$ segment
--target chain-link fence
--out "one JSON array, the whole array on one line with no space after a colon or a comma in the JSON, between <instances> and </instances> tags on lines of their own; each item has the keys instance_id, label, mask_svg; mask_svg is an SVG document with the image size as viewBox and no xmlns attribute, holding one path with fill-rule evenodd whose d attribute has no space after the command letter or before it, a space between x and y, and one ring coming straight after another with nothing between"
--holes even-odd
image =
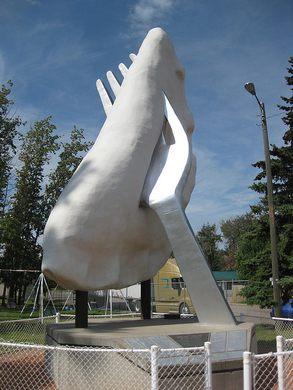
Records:
<instances>
[{"instance_id":1,"label":"chain-link fence","mask_svg":"<svg viewBox=\"0 0 293 390\"><path fill-rule=\"evenodd\" d=\"M154 346L149 349L108 349L83 347L51 346L45 345L45 330L47 324L73 318L55 316L35 319L0 322L0 389L11 390L63 390L126 389L170 389L174 390L185 389L211 389L211 379L212 375L210 349L210 343L205 343L205 347L169 349L164 349Z\"/></svg>"},{"instance_id":2,"label":"chain-link fence","mask_svg":"<svg viewBox=\"0 0 293 390\"><path fill-rule=\"evenodd\" d=\"M205 343L205 347L164 349L154 346L149 349L144 349L138 344L135 349L111 349L75 347L45 346L46 325L51 323L72 320L74 316L56 316L49 317L0 322L0 389L19 390L38 389L42 390L93 389L158 389L162 390L197 389L212 389L212 374L210 348L210 343ZM247 351L244 355L244 389L264 390L271 389L289 390L293 389L293 338L287 338L280 335L277 338L277 352L258 354L252 354ZM285 319L276 319L276 332L285 335L292 335L292 322Z\"/></svg>"},{"instance_id":3,"label":"chain-link fence","mask_svg":"<svg viewBox=\"0 0 293 390\"><path fill-rule=\"evenodd\" d=\"M282 336L278 336L276 341L277 345L277 352L280 354L284 353L289 353L285 355L278 355L277 360L278 358L278 381L280 389L293 389L293 339L286 339ZM290 358L291 355L291 360Z\"/></svg>"},{"instance_id":4,"label":"chain-link fence","mask_svg":"<svg viewBox=\"0 0 293 390\"><path fill-rule=\"evenodd\" d=\"M5 343L0 343L0 388L25 390L34 389L78 390L107 389L151 389L151 362L149 350L112 350L93 348L56 347Z\"/></svg>"},{"instance_id":5,"label":"chain-link fence","mask_svg":"<svg viewBox=\"0 0 293 390\"><path fill-rule=\"evenodd\" d=\"M278 336L276 341L277 347L277 352L273 352L265 354L253 354L249 352L244 352L243 361L243 376L244 382L243 386L244 390L289 390L293 389L293 353L292 348L293 340L284 339L282 336Z\"/></svg>"},{"instance_id":6,"label":"chain-link fence","mask_svg":"<svg viewBox=\"0 0 293 390\"><path fill-rule=\"evenodd\" d=\"M23 319L16 320L0 321L0 342L5 341L13 342L17 343L40 344L45 344L46 332L46 326L52 323L56 323L74 320L75 316L61 316L58 312L55 316L48 316L44 317Z\"/></svg>"},{"instance_id":7,"label":"chain-link fence","mask_svg":"<svg viewBox=\"0 0 293 390\"><path fill-rule=\"evenodd\" d=\"M210 349L210 343L205 343L205 348L198 348L158 349L154 346L152 349L153 354L157 349L157 353L153 361L157 363L157 373L155 370L153 378L152 376L154 389L170 389L174 390L189 389L212 389L212 371Z\"/></svg>"},{"instance_id":8,"label":"chain-link fence","mask_svg":"<svg viewBox=\"0 0 293 390\"><path fill-rule=\"evenodd\" d=\"M293 338L293 319L284 318L266 317L259 317L245 316L245 318L241 318L235 317L238 319L243 320L257 324L256 325L255 331L256 333L257 353L262 354L272 352L276 352L277 348L276 343L276 336L281 335L287 339ZM264 315L266 314L264 311Z\"/></svg>"},{"instance_id":9,"label":"chain-link fence","mask_svg":"<svg viewBox=\"0 0 293 390\"><path fill-rule=\"evenodd\" d=\"M293 338L293 319L287 318L281 318L273 317L272 319L274 320L275 328L275 332L277 336L279 335L284 337L285 339L289 339Z\"/></svg>"},{"instance_id":10,"label":"chain-link fence","mask_svg":"<svg viewBox=\"0 0 293 390\"><path fill-rule=\"evenodd\" d=\"M284 339L283 337L283 350L286 351L293 351L293 338L291 339Z\"/></svg>"},{"instance_id":11,"label":"chain-link fence","mask_svg":"<svg viewBox=\"0 0 293 390\"><path fill-rule=\"evenodd\" d=\"M7 321L0 321L0 341L8 341L35 344L45 344L45 333L46 325L59 321L57 316L49 316L51 317L37 318L26 319Z\"/></svg>"},{"instance_id":12,"label":"chain-link fence","mask_svg":"<svg viewBox=\"0 0 293 390\"><path fill-rule=\"evenodd\" d=\"M155 346L150 349L107 349L93 348L59 347L10 343L0 342L0 389L35 390L64 390L125 389L172 389L176 390L183 389L211 389L211 373L209 369L207 353L205 348L193 348L173 350L160 349Z\"/></svg>"}]
</instances>

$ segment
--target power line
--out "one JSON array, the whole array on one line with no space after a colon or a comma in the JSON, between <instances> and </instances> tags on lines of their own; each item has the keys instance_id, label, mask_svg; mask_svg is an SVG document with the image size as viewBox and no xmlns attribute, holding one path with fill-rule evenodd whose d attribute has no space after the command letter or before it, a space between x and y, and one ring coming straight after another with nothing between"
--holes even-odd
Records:
<instances>
[{"instance_id":1,"label":"power line","mask_svg":"<svg viewBox=\"0 0 293 390\"><path fill-rule=\"evenodd\" d=\"M276 114L274 114L266 117L268 118L266 119L278 116L284 115L284 113L278 113Z\"/></svg>"}]
</instances>

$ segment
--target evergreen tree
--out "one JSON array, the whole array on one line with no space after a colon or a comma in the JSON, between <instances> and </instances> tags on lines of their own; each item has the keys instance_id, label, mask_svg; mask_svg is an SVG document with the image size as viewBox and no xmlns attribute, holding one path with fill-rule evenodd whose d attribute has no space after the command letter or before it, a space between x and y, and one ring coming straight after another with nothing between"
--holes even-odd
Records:
<instances>
[{"instance_id":1,"label":"evergreen tree","mask_svg":"<svg viewBox=\"0 0 293 390\"><path fill-rule=\"evenodd\" d=\"M286 114L282 119L286 127L283 138L284 144L281 146L272 145L270 150L273 182L273 188L276 222L278 241L278 253L280 278L279 282L282 289L282 297L285 302L292 295L293 281L293 202L293 147L292 143L293 139L293 97L291 93L291 97L281 97L284 103L278 107ZM243 291L248 303L264 306L269 306L273 304L272 287L269 280L272 274L271 266L268 209L266 191L266 174L264 161L260 161L252 165L260 169L260 173L255 177L255 183L250 187L261 195L260 202L256 205L250 207L255 217L255 221L251 225L250 230L242 237L237 255L238 268L241 278L245 279L249 279L250 283ZM288 69L289 75L285 78L292 91L293 79L293 56L289 60L290 67Z\"/></svg>"},{"instance_id":2,"label":"evergreen tree","mask_svg":"<svg viewBox=\"0 0 293 390\"><path fill-rule=\"evenodd\" d=\"M207 259L211 269L214 271L221 270L223 261L223 251L219 249L219 244L222 240L221 235L217 234L216 229L216 225L207 223L203 225L196 235L196 237Z\"/></svg>"},{"instance_id":3,"label":"evergreen tree","mask_svg":"<svg viewBox=\"0 0 293 390\"><path fill-rule=\"evenodd\" d=\"M17 170L16 179L16 187L12 202L11 208L5 217L2 224L3 230L3 239L4 247L1 262L1 268L26 269L40 269L41 248L38 242L38 239L43 229L43 222L42 207L44 195L43 187L44 171L44 167L49 161L50 155L58 150L57 136L54 133L56 128L51 122L51 118L49 117L43 120L35 122L26 135L22 137L22 144L19 156L21 167ZM18 304L24 296L26 286L29 282L28 275L25 281L23 275L9 274L5 281L10 288L9 297L16 300L16 296L18 296Z\"/></svg>"}]
</instances>

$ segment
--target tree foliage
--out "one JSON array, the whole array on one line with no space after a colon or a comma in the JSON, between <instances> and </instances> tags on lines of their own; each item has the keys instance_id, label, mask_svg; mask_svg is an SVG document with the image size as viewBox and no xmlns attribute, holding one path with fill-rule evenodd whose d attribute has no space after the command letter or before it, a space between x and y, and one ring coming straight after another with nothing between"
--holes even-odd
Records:
<instances>
[{"instance_id":1,"label":"tree foliage","mask_svg":"<svg viewBox=\"0 0 293 390\"><path fill-rule=\"evenodd\" d=\"M278 240L278 253L280 278L279 282L282 289L282 297L285 302L292 295L293 281L293 187L293 97L291 92L290 98L282 97L283 104L279 106L280 110L284 111L285 115L282 119L285 125L285 132L283 138L284 144L281 146L272 145L270 150L273 181L273 192ZM252 223L248 232L243 235L240 242L237 257L238 270L241 278L245 279L249 279L250 283L243 291L248 303L260 304L262 306L269 306L273 304L272 289L269 279L272 273L271 268L269 229L268 209L266 191L266 174L264 161L259 161L252 165L260 170L251 188L260 194L260 199L259 203L250 207L255 218L254 223ZM289 60L288 76L285 78L292 92L293 78L293 56Z\"/></svg>"},{"instance_id":2,"label":"tree foliage","mask_svg":"<svg viewBox=\"0 0 293 390\"><path fill-rule=\"evenodd\" d=\"M22 123L21 119L11 113L11 109L14 103L10 96L13 84L10 80L6 85L2 85L0 89L0 219L4 214L7 204L7 200L9 192L8 183L9 185L9 178L12 168L11 161L16 151L15 140L18 130Z\"/></svg>"},{"instance_id":3,"label":"tree foliage","mask_svg":"<svg viewBox=\"0 0 293 390\"><path fill-rule=\"evenodd\" d=\"M207 223L203 225L197 233L196 237L209 263L211 269L214 271L220 270L222 268L223 258L223 250L219 249L219 245L222 241L221 235L216 233L216 225Z\"/></svg>"},{"instance_id":4,"label":"tree foliage","mask_svg":"<svg viewBox=\"0 0 293 390\"><path fill-rule=\"evenodd\" d=\"M236 265L236 255L239 248L239 242L241 238L250 228L251 224L255 218L251 213L247 213L239 216L225 220L221 221L220 226L224 241L225 245L224 246L225 255L224 256L224 268L228 270L235 269Z\"/></svg>"},{"instance_id":5,"label":"tree foliage","mask_svg":"<svg viewBox=\"0 0 293 390\"><path fill-rule=\"evenodd\" d=\"M0 220L1 241L0 256L0 269L40 269L42 253L42 249L40 243L46 221L60 194L81 161L84 153L88 151L92 143L85 140L84 130L74 127L70 134L69 142L59 142L59 136L56 134L57 130L50 117L35 122L24 135L18 134L18 127L23 123L21 119L10 114L10 109L14 102L8 97L11 92L12 83L0 87ZM19 303L23 301L27 285L31 282L31 274L3 272L0 276L4 284L4 292L1 304L5 304L5 297L7 286L9 289L9 299ZM7 192L10 174L12 170L12 159L16 153L16 158L13 162L18 168L13 179L13 191L9 192L10 201L9 208L7 206ZM52 163L51 157L58 152L59 156L56 168L47 174L47 165ZM14 141L17 135L22 144L17 147Z\"/></svg>"},{"instance_id":6,"label":"tree foliage","mask_svg":"<svg viewBox=\"0 0 293 390\"><path fill-rule=\"evenodd\" d=\"M62 150L59 156L59 160L56 168L49 176L49 181L45 189L44 208L43 216L46 221L52 208L53 208L66 184L68 183L72 175L77 168L81 161L85 152L87 152L92 145L92 142L86 142L83 129L78 129L75 125L70 135L70 142L62 143Z\"/></svg>"},{"instance_id":7,"label":"tree foliage","mask_svg":"<svg viewBox=\"0 0 293 390\"><path fill-rule=\"evenodd\" d=\"M41 247L38 240L43 228L42 207L44 194L42 189L44 177L44 167L49 161L50 155L58 150L58 136L54 134L56 129L55 125L51 124L51 118L49 117L43 120L35 122L34 124L22 139L22 144L19 155L19 160L21 165L16 174L16 187L15 192L12 198L12 203L10 211L6 214L3 223L3 253L1 261L3 268L24 269L40 269ZM21 297L22 293L19 289L23 284L17 275L11 274L6 281L10 289L10 296L16 295L16 289Z\"/></svg>"}]
</instances>

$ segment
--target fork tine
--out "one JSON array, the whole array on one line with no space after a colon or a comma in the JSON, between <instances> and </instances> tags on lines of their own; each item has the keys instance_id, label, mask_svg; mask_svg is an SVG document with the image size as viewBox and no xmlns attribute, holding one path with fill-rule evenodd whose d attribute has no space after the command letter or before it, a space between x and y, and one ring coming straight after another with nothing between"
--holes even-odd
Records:
<instances>
[{"instance_id":1,"label":"fork tine","mask_svg":"<svg viewBox=\"0 0 293 390\"><path fill-rule=\"evenodd\" d=\"M112 71L108 71L106 74L108 81L113 92L115 96L116 97L120 89L120 85L117 79L113 73Z\"/></svg>"},{"instance_id":2,"label":"fork tine","mask_svg":"<svg viewBox=\"0 0 293 390\"><path fill-rule=\"evenodd\" d=\"M112 100L103 83L99 78L96 82L96 87L98 92L104 109L106 116L108 116L110 111L112 107Z\"/></svg>"},{"instance_id":3,"label":"fork tine","mask_svg":"<svg viewBox=\"0 0 293 390\"><path fill-rule=\"evenodd\" d=\"M129 58L130 58L132 62L134 62L136 58L136 54L132 53L129 54Z\"/></svg>"},{"instance_id":4,"label":"fork tine","mask_svg":"<svg viewBox=\"0 0 293 390\"><path fill-rule=\"evenodd\" d=\"M125 65L126 64L120 63L118 66L119 69L123 77L125 77L127 73L128 69Z\"/></svg>"}]
</instances>

